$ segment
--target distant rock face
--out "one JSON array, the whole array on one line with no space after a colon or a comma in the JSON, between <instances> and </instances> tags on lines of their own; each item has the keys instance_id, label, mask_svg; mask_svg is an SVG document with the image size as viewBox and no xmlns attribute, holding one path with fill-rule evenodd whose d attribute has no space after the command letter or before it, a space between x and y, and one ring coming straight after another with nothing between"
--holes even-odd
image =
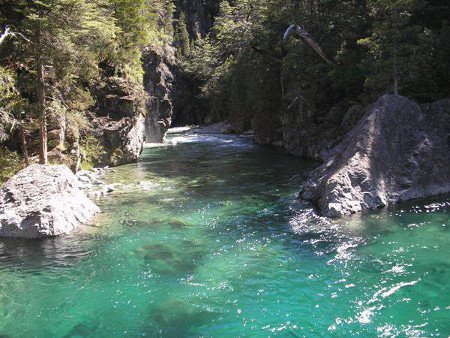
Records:
<instances>
[{"instance_id":1,"label":"distant rock face","mask_svg":"<svg viewBox=\"0 0 450 338\"><path fill-rule=\"evenodd\" d=\"M301 198L313 202L323 215L334 218L361 211L379 208L402 201L450 192L450 100L443 100L420 107L414 102L404 97L391 95L385 95L370 107L355 128L348 133L340 144L330 151L324 163L312 172L300 194Z\"/></svg>"},{"instance_id":2,"label":"distant rock face","mask_svg":"<svg viewBox=\"0 0 450 338\"><path fill-rule=\"evenodd\" d=\"M105 150L105 154L102 159L102 163L111 166L116 166L136 161L142 152L145 139L144 131L145 105L147 96L142 87L127 80L119 77L112 76L107 78L99 85L95 88L94 92L98 103L97 116L93 119L92 124L94 128L94 135L99 141Z\"/></svg>"},{"instance_id":3,"label":"distant rock face","mask_svg":"<svg viewBox=\"0 0 450 338\"><path fill-rule=\"evenodd\" d=\"M327 111L320 112L301 101L295 111L286 111L281 118L281 126L282 142L287 151L291 154L321 161L326 160L329 155L330 150L336 146L343 138L345 134L355 126L362 117L364 110L362 106L357 104L353 105L343 102L334 106Z\"/></svg>"},{"instance_id":4,"label":"distant rock face","mask_svg":"<svg viewBox=\"0 0 450 338\"><path fill-rule=\"evenodd\" d=\"M220 1L214 0L192 0L188 1L180 0L175 1L177 15L179 18L180 12L184 12L185 16L185 24L191 39L204 38L211 28L215 17L219 12Z\"/></svg>"},{"instance_id":5,"label":"distant rock face","mask_svg":"<svg viewBox=\"0 0 450 338\"><path fill-rule=\"evenodd\" d=\"M240 128L235 123L225 122L218 122L220 123L216 123L204 126L198 127L192 129L191 132L195 134L241 134L244 130Z\"/></svg>"},{"instance_id":6,"label":"distant rock face","mask_svg":"<svg viewBox=\"0 0 450 338\"><path fill-rule=\"evenodd\" d=\"M89 222L96 213L100 212L99 208L78 188L78 181L75 175L64 165L51 166L34 164L24 169L9 180L0 191L0 237L12 237L35 238L56 236L69 233L81 224Z\"/></svg>"},{"instance_id":7,"label":"distant rock face","mask_svg":"<svg viewBox=\"0 0 450 338\"><path fill-rule=\"evenodd\" d=\"M346 133L354 127L362 117L365 111L363 106L359 104L351 103L345 100L338 102L333 106L326 105L320 108L313 106L312 104L300 99L296 99L288 108L281 112L275 106L270 114L259 114L254 117L252 123L252 128L255 133L255 140L257 144L269 145L279 147L284 147L288 153L305 158L322 161L327 159L331 150L342 141ZM283 106L280 101L279 106Z\"/></svg>"},{"instance_id":8,"label":"distant rock face","mask_svg":"<svg viewBox=\"0 0 450 338\"><path fill-rule=\"evenodd\" d=\"M156 48L150 47L145 50L143 57L144 79L144 87L149 96L146 106L147 112L145 122L145 136L147 142L158 143L162 142L166 132L171 125L173 112L173 104L172 91L174 76L172 69L175 62L174 50L168 46L164 48Z\"/></svg>"},{"instance_id":9,"label":"distant rock face","mask_svg":"<svg viewBox=\"0 0 450 338\"><path fill-rule=\"evenodd\" d=\"M93 122L94 129L94 134L106 150L101 162L106 165L112 166L116 166L137 161L138 158L142 152L145 138L144 135L144 116L138 116L133 118L129 117L123 118L119 120L113 120L107 117L96 118Z\"/></svg>"}]
</instances>

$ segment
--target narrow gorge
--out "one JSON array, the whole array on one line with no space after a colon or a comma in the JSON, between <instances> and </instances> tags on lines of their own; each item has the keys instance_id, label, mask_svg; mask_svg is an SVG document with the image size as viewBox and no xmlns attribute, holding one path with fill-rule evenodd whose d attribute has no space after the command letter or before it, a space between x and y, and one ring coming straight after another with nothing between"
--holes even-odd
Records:
<instances>
[{"instance_id":1,"label":"narrow gorge","mask_svg":"<svg viewBox=\"0 0 450 338\"><path fill-rule=\"evenodd\" d=\"M0 0L0 279L0 337L310 337L437 337L450 335L450 268L449 264L450 188L450 6L447 1L211 0Z\"/></svg>"}]
</instances>

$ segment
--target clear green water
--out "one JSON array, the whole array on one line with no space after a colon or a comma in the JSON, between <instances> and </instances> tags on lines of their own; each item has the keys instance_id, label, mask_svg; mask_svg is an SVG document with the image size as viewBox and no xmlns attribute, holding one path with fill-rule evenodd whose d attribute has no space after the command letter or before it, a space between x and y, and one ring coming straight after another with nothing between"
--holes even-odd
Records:
<instances>
[{"instance_id":1,"label":"clear green water","mask_svg":"<svg viewBox=\"0 0 450 338\"><path fill-rule=\"evenodd\" d=\"M98 202L104 211L95 225L70 236L39 241L0 240L0 337L116 337L120 336L179 337L237 337L402 336L450 336L450 234L449 197L441 198L439 206L430 201L406 205L384 212L329 224L307 217L305 206L294 201L298 188L313 164L285 155L281 151L254 146L246 139L230 136L172 137L175 146L147 149L138 163L121 167L108 174L107 181L123 183L122 192Z\"/></svg>"}]
</instances>

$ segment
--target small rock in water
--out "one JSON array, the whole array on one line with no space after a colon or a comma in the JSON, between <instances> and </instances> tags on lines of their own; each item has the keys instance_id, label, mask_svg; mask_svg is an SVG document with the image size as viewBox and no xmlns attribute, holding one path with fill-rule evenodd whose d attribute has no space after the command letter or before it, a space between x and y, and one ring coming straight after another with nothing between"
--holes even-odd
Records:
<instances>
[{"instance_id":1,"label":"small rock in water","mask_svg":"<svg viewBox=\"0 0 450 338\"><path fill-rule=\"evenodd\" d=\"M116 190L114 186L112 185L107 185L104 190L108 193L112 193L113 192Z\"/></svg>"},{"instance_id":2,"label":"small rock in water","mask_svg":"<svg viewBox=\"0 0 450 338\"><path fill-rule=\"evenodd\" d=\"M157 184L150 181L140 181L139 183L139 187L143 190L150 190L158 186L157 185Z\"/></svg>"},{"instance_id":3,"label":"small rock in water","mask_svg":"<svg viewBox=\"0 0 450 338\"><path fill-rule=\"evenodd\" d=\"M92 183L93 185L97 185L97 186L101 185L105 185L105 182L102 181L98 179L95 179Z\"/></svg>"}]
</instances>

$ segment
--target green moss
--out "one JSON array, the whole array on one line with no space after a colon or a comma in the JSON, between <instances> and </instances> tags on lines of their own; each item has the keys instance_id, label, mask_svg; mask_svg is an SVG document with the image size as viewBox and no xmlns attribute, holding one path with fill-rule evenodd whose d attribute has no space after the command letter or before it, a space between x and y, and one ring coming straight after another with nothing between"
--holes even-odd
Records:
<instances>
[{"instance_id":1,"label":"green moss","mask_svg":"<svg viewBox=\"0 0 450 338\"><path fill-rule=\"evenodd\" d=\"M80 149L82 157L81 169L86 170L92 169L94 165L100 162L105 153L105 149L104 148L93 135L87 135L81 139L80 144Z\"/></svg>"}]
</instances>

